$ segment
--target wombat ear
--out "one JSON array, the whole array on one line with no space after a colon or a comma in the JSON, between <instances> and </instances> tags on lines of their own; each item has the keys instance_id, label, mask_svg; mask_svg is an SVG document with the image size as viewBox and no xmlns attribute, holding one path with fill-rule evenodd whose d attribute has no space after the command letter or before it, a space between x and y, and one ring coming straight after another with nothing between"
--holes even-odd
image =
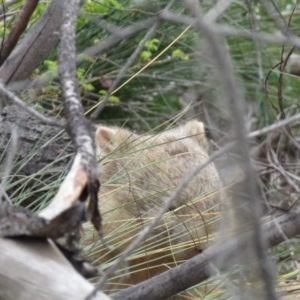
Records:
<instances>
[{"instance_id":1,"label":"wombat ear","mask_svg":"<svg viewBox=\"0 0 300 300\"><path fill-rule=\"evenodd\" d=\"M98 128L96 131L95 138L97 146L102 150L105 150L105 152L109 151L109 146L111 142L114 132L112 129L105 127L98 127Z\"/></svg>"},{"instance_id":2,"label":"wombat ear","mask_svg":"<svg viewBox=\"0 0 300 300\"><path fill-rule=\"evenodd\" d=\"M96 131L95 138L96 144L101 152L108 153L112 152L114 150L119 146L122 141L120 137L121 136L120 132L122 129L111 127L109 127L99 126Z\"/></svg>"},{"instance_id":3,"label":"wombat ear","mask_svg":"<svg viewBox=\"0 0 300 300\"><path fill-rule=\"evenodd\" d=\"M185 133L192 138L197 141L197 143L205 149L208 149L209 145L206 137L206 133L204 123L201 122L196 120L190 120L192 121L188 121L184 126Z\"/></svg>"},{"instance_id":4,"label":"wombat ear","mask_svg":"<svg viewBox=\"0 0 300 300\"><path fill-rule=\"evenodd\" d=\"M95 136L96 145L97 145L99 149L105 153L109 153L113 151L124 144L124 142L128 142L130 137L134 136L134 134L128 130L120 128L115 127L111 127L99 126L96 131Z\"/></svg>"}]
</instances>

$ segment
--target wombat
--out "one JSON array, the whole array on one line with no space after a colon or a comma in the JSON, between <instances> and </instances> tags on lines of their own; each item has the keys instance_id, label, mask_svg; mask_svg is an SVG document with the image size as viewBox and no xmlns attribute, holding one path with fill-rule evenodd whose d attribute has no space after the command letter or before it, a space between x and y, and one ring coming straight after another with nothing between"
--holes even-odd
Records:
<instances>
[{"instance_id":1,"label":"wombat","mask_svg":"<svg viewBox=\"0 0 300 300\"><path fill-rule=\"evenodd\" d=\"M156 134L150 134L140 135L123 128L115 127L98 126L95 135L99 156L103 169L100 177L102 184L99 196L99 204L103 220L103 231L104 241L99 241L95 244L98 237L94 233L94 242L89 238L88 242L91 247L90 256L96 264L100 264L104 268L108 267L113 261L130 243L149 221L156 217L158 211L163 206L170 195L186 176L197 166L203 163L209 158L208 151L209 144L205 134L204 123L192 119L185 124ZM139 282L166 270L192 257L205 249L211 241L209 234L216 231L218 217L220 212L221 184L219 175L214 164L210 163L194 177L183 191L179 193L158 225L144 243L127 259L123 269L104 287L108 290L119 289Z\"/></svg>"}]
</instances>

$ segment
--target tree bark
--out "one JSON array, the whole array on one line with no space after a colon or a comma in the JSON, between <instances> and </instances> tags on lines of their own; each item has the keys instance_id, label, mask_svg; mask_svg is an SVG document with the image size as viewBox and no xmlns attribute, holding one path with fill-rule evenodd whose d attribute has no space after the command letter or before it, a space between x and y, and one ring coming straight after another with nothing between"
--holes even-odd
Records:
<instances>
[{"instance_id":1,"label":"tree bark","mask_svg":"<svg viewBox=\"0 0 300 300\"><path fill-rule=\"evenodd\" d=\"M45 58L58 41L59 35L59 29L62 23L62 9L64 1L58 0L52 0L52 1L44 14L36 24L35 24L24 38L14 50L9 57L4 63L0 69L0 77L3 83L7 84L13 81L28 79L31 75L33 71Z\"/></svg>"},{"instance_id":2,"label":"tree bark","mask_svg":"<svg viewBox=\"0 0 300 300\"><path fill-rule=\"evenodd\" d=\"M18 175L31 175L53 163L52 169L63 170L67 167L69 162L74 151L70 143L70 138L62 129L44 124L38 119L32 115L26 112L16 105L6 105L2 111L0 117L0 153L8 153L10 145L9 143L13 128L17 129L18 140L17 155L15 163L22 162L22 167L18 169ZM2 163L3 163L4 157L1 155Z\"/></svg>"},{"instance_id":3,"label":"tree bark","mask_svg":"<svg viewBox=\"0 0 300 300\"><path fill-rule=\"evenodd\" d=\"M40 0L31 0L25 2L21 11L19 15L16 19L13 25L9 34L5 39L0 53L0 66L5 61L12 51L17 43L20 37L26 29L28 25L30 18L34 12L39 1Z\"/></svg>"}]
</instances>

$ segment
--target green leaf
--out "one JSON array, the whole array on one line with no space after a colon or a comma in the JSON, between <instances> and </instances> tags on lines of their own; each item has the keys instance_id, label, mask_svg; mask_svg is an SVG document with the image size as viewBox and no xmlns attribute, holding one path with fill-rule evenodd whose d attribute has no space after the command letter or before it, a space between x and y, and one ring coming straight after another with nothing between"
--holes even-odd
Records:
<instances>
[{"instance_id":1,"label":"green leaf","mask_svg":"<svg viewBox=\"0 0 300 300\"><path fill-rule=\"evenodd\" d=\"M48 70L52 71L56 69L57 67L57 61L46 60L45 59L44 64L47 68Z\"/></svg>"},{"instance_id":2,"label":"green leaf","mask_svg":"<svg viewBox=\"0 0 300 300\"><path fill-rule=\"evenodd\" d=\"M183 60L188 61L190 59L188 55L184 53L181 49L177 49L173 50L171 55L173 56L171 57L177 57Z\"/></svg>"},{"instance_id":3,"label":"green leaf","mask_svg":"<svg viewBox=\"0 0 300 300\"><path fill-rule=\"evenodd\" d=\"M99 90L98 93L100 95L107 95L107 91L102 89L103 90Z\"/></svg>"},{"instance_id":4,"label":"green leaf","mask_svg":"<svg viewBox=\"0 0 300 300\"><path fill-rule=\"evenodd\" d=\"M150 51L143 51L141 54L141 58L144 60L149 60L151 58L152 54Z\"/></svg>"},{"instance_id":5,"label":"green leaf","mask_svg":"<svg viewBox=\"0 0 300 300\"><path fill-rule=\"evenodd\" d=\"M145 46L145 48L149 51L154 52L158 50L159 40L155 38L152 39L148 41L146 41Z\"/></svg>"},{"instance_id":6,"label":"green leaf","mask_svg":"<svg viewBox=\"0 0 300 300\"><path fill-rule=\"evenodd\" d=\"M111 103L120 103L120 98L116 96L110 96L108 101Z\"/></svg>"}]
</instances>

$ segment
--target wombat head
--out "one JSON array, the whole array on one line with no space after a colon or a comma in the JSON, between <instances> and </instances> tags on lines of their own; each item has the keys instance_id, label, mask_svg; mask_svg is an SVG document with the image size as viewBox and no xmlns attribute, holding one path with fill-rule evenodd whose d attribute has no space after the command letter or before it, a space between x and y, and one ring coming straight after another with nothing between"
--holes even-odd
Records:
<instances>
[{"instance_id":1,"label":"wombat head","mask_svg":"<svg viewBox=\"0 0 300 300\"><path fill-rule=\"evenodd\" d=\"M98 152L101 156L114 152L119 152L133 148L140 148L150 144L166 144L178 141L188 144L191 141L196 142L204 151L208 151L208 143L206 138L204 124L196 120L191 120L183 125L170 130L166 130L156 135L138 135L129 130L117 127L113 127L99 126L96 131L96 135L95 135Z\"/></svg>"}]
</instances>

